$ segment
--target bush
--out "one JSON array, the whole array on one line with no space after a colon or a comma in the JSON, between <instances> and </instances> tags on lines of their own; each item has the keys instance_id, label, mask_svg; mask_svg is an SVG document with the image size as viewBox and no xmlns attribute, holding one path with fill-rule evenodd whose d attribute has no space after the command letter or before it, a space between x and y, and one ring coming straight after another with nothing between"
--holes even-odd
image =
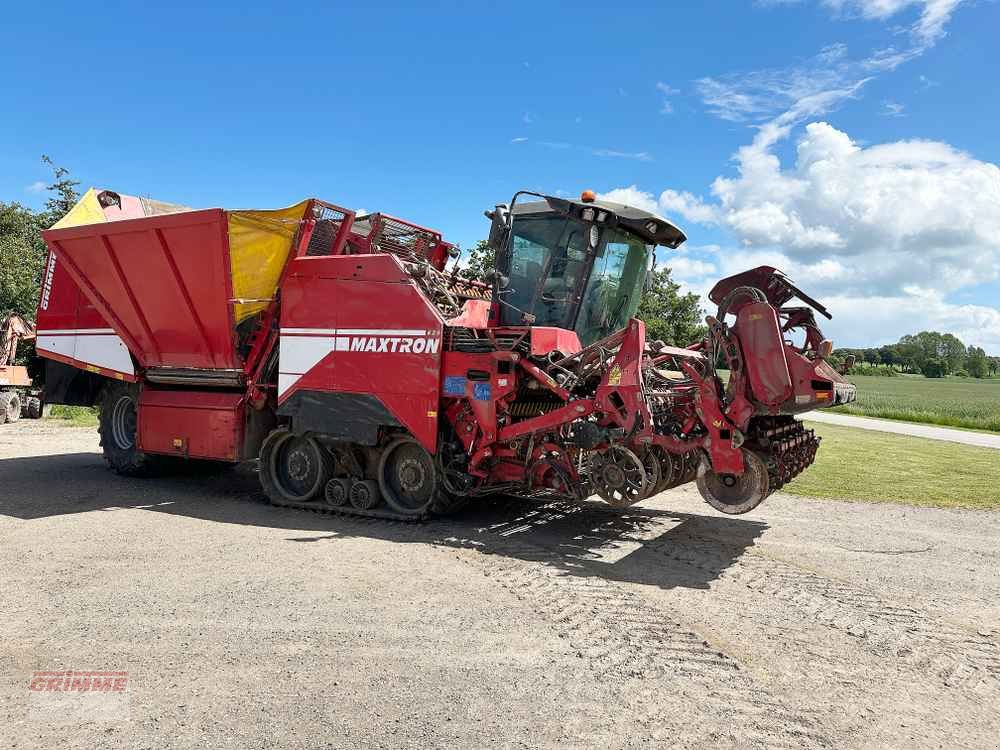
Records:
<instances>
[{"instance_id":1,"label":"bush","mask_svg":"<svg viewBox=\"0 0 1000 750\"><path fill-rule=\"evenodd\" d=\"M878 367L867 369L862 373L857 373L869 376L884 377L898 377L899 373L894 369L887 367L883 368Z\"/></svg>"},{"instance_id":2,"label":"bush","mask_svg":"<svg viewBox=\"0 0 1000 750\"><path fill-rule=\"evenodd\" d=\"M953 373L956 377L968 378L971 375L964 369L960 369Z\"/></svg>"},{"instance_id":3,"label":"bush","mask_svg":"<svg viewBox=\"0 0 1000 750\"><path fill-rule=\"evenodd\" d=\"M932 378L944 378L947 374L947 366L943 360L936 358L928 361L922 369L922 373L925 377Z\"/></svg>"}]
</instances>

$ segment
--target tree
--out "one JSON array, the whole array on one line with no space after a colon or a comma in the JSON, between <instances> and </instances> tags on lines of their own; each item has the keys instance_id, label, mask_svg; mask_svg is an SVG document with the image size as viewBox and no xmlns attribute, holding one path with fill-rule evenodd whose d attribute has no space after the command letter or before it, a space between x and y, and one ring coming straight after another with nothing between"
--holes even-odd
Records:
<instances>
[{"instance_id":1,"label":"tree","mask_svg":"<svg viewBox=\"0 0 1000 750\"><path fill-rule=\"evenodd\" d=\"M470 252L465 264L459 269L459 275L467 279L482 281L486 281L495 268L495 253L493 247L485 240L480 240Z\"/></svg>"},{"instance_id":2,"label":"tree","mask_svg":"<svg viewBox=\"0 0 1000 750\"><path fill-rule=\"evenodd\" d=\"M40 280L45 257L45 249L39 233L46 225L47 214L43 212L36 212L17 203L0 203L0 318L8 312L15 312L29 319L34 318Z\"/></svg>"},{"instance_id":3,"label":"tree","mask_svg":"<svg viewBox=\"0 0 1000 750\"><path fill-rule=\"evenodd\" d=\"M902 360L899 352L897 346L891 345L884 345L878 349L880 360L885 366L891 368L902 363Z\"/></svg>"},{"instance_id":4,"label":"tree","mask_svg":"<svg viewBox=\"0 0 1000 750\"><path fill-rule=\"evenodd\" d=\"M941 337L941 349L940 353L943 359L947 362L948 372L953 372L962 368L967 356L967 350L964 344L955 336L951 334L943 334Z\"/></svg>"},{"instance_id":5,"label":"tree","mask_svg":"<svg viewBox=\"0 0 1000 750\"><path fill-rule=\"evenodd\" d=\"M670 268L664 267L652 271L636 316L645 322L648 340L662 340L668 344L679 346L685 346L699 340L705 336L707 329L703 322L703 316L699 296L693 293L680 294L680 285L672 280Z\"/></svg>"},{"instance_id":6,"label":"tree","mask_svg":"<svg viewBox=\"0 0 1000 750\"><path fill-rule=\"evenodd\" d=\"M15 312L30 320L34 319L46 252L40 232L62 218L75 204L79 196L75 188L78 183L68 178L68 169L55 166L49 157L43 156L42 161L53 168L54 180L48 187L50 195L43 210L37 211L15 202L9 203L0 202L0 318L9 312ZM24 344L19 361L28 361L34 357L33 343Z\"/></svg>"},{"instance_id":7,"label":"tree","mask_svg":"<svg viewBox=\"0 0 1000 750\"><path fill-rule=\"evenodd\" d=\"M61 166L56 166L49 156L43 154L42 161L53 169L54 181L46 188L51 194L46 203L46 211L51 219L53 224L67 214L75 205L79 199L79 194L76 189L80 182L68 178L69 170Z\"/></svg>"},{"instance_id":8,"label":"tree","mask_svg":"<svg viewBox=\"0 0 1000 750\"><path fill-rule=\"evenodd\" d=\"M982 348L969 345L967 352L965 368L969 375L976 378L983 378L987 376L989 371L989 359Z\"/></svg>"}]
</instances>

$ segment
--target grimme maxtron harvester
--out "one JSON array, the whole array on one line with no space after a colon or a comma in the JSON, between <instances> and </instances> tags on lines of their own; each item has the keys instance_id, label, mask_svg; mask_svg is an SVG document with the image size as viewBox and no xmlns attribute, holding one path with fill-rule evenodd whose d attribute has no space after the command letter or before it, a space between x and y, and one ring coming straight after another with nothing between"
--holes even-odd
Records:
<instances>
[{"instance_id":1,"label":"grimme maxtron harvester","mask_svg":"<svg viewBox=\"0 0 1000 750\"><path fill-rule=\"evenodd\" d=\"M234 464L258 458L262 484L273 503L409 519L447 512L470 498L501 494L542 495L581 500L596 494L612 506L626 507L664 489L694 480L710 505L725 513L745 513L813 462L819 442L793 415L854 399L854 389L824 361L830 352L812 312L829 313L772 267L760 267L719 282L709 296L718 306L705 339L684 349L646 340L644 323L634 317L657 244L674 250L687 238L674 224L643 210L597 200L588 190L578 201L523 192L488 213L497 266L488 279L466 280L459 272L456 249L436 232L381 213L363 215L314 199L277 211L195 210L92 189L69 215L44 235L50 251L38 313L38 352L48 358L45 385L47 403L99 404L102 445L107 464L119 474L144 474L163 457ZM715 368L729 370L726 383Z\"/></svg>"}]
</instances>

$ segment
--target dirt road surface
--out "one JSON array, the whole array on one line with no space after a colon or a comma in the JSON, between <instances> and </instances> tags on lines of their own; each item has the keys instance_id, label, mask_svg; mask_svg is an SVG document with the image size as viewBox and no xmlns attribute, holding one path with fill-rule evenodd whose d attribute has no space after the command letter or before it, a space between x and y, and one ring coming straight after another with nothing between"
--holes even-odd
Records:
<instances>
[{"instance_id":1,"label":"dirt road surface","mask_svg":"<svg viewBox=\"0 0 1000 750\"><path fill-rule=\"evenodd\" d=\"M754 514L733 519L716 515L690 489L668 492L622 514L600 507L510 502L424 525L372 522L273 508L264 503L251 469L217 475L127 481L104 471L92 431L24 421L0 430L0 742L3 748L431 748L618 748L997 748L1000 735L1000 514L799 500L777 495ZM127 670L127 715L95 716L56 710L28 688L35 670Z\"/></svg>"},{"instance_id":2,"label":"dirt road surface","mask_svg":"<svg viewBox=\"0 0 1000 750\"><path fill-rule=\"evenodd\" d=\"M841 426L899 434L989 448L1000 449L1000 434L970 431L932 425L920 424L890 420L869 418L852 415L819 411L812 411L805 416L805 420L826 423Z\"/></svg>"}]
</instances>

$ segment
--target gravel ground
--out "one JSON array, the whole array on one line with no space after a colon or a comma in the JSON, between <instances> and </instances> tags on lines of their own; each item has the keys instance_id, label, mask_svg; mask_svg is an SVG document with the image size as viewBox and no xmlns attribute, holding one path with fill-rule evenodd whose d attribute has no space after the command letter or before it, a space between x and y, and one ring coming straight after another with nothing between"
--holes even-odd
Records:
<instances>
[{"instance_id":1,"label":"gravel ground","mask_svg":"<svg viewBox=\"0 0 1000 750\"><path fill-rule=\"evenodd\" d=\"M802 500L776 494L752 515L732 519L713 514L690 489L672 490L622 514L595 506L509 502L424 525L371 522L266 506L249 468L219 475L126 480L104 471L93 432L46 422L22 422L0 430L0 747L181 748L363 747L1000 748L1000 514ZM119 701L109 716L79 710L81 696L29 691L33 671L63 669L128 671L127 692L94 700Z\"/></svg>"}]
</instances>

